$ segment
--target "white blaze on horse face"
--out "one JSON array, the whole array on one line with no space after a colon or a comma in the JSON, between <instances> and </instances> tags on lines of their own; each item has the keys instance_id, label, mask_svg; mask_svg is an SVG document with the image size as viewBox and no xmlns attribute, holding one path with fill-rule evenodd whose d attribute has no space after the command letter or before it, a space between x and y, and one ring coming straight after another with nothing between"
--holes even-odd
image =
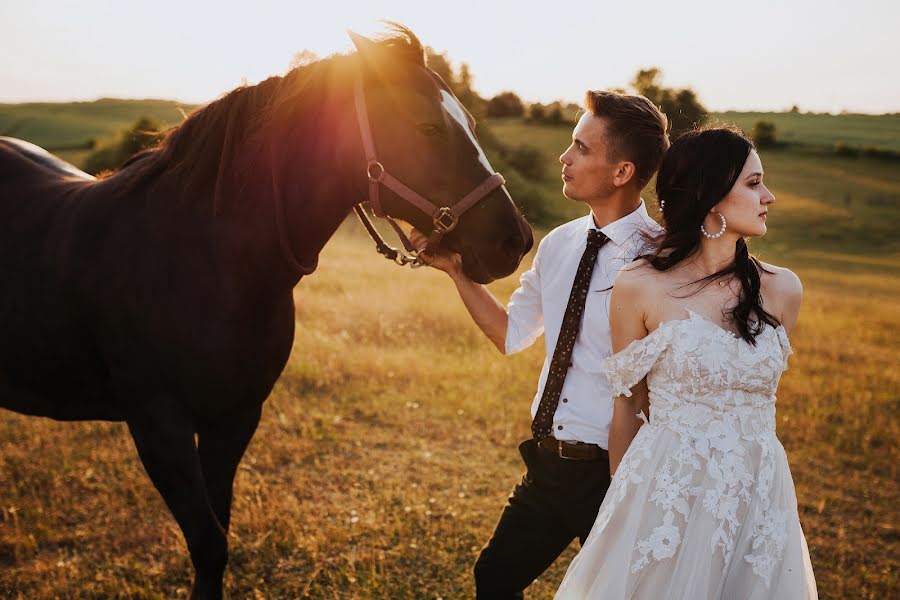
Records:
<instances>
[{"instance_id":1,"label":"white blaze on horse face","mask_svg":"<svg viewBox=\"0 0 900 600\"><path fill-rule=\"evenodd\" d=\"M443 99L442 104L447 113L461 126L468 136L473 146L477 149L479 161L485 166L489 173L494 173L494 169L491 166L483 150L478 143L470 126L464 110L456 98L445 90L441 90L441 94Z\"/></svg>"}]
</instances>

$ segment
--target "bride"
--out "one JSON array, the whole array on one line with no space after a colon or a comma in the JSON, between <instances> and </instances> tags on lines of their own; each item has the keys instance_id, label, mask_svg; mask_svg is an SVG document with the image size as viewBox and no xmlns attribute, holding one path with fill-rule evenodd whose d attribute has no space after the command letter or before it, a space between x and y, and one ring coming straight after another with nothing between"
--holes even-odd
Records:
<instances>
[{"instance_id":1,"label":"bride","mask_svg":"<svg viewBox=\"0 0 900 600\"><path fill-rule=\"evenodd\" d=\"M651 252L619 272L610 299L613 354L604 365L616 398L609 451L613 480L587 540L565 575L556 599L807 599L818 598L808 551L799 520L795 490L783 447L775 435L775 389L791 352L788 336L797 319L802 296L801 282L791 271L761 262L749 255L745 238L765 235L768 209L776 200L763 183L763 167L751 142L734 129L718 128L687 132L672 144L657 176L657 193L666 227Z\"/></svg>"}]
</instances>

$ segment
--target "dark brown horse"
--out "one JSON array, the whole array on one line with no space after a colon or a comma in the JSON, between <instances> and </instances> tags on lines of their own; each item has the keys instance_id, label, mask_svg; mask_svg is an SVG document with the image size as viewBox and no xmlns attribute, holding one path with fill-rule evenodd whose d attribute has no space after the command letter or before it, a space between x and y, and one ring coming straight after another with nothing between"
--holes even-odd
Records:
<instances>
[{"instance_id":1,"label":"dark brown horse","mask_svg":"<svg viewBox=\"0 0 900 600\"><path fill-rule=\"evenodd\" d=\"M184 533L195 570L192 598L221 598L235 470L259 422L262 406L288 360L294 332L293 287L315 269L319 252L353 207L370 193L354 101L354 82L362 80L379 162L410 188L440 206L451 206L492 174L472 132L470 119L443 81L425 65L422 46L412 33L398 25L392 36L376 41L355 37L356 53L331 57L231 93L191 115L156 148L137 155L111 176L96 180L38 148L18 140L0 138L0 269L5 283L0 288L0 408L60 420L105 420L126 422L144 467ZM461 217L441 243L462 254L465 273L483 283L511 273L532 244L531 231L503 188L497 186ZM383 211L430 232L433 219L396 194L382 188Z\"/></svg>"}]
</instances>

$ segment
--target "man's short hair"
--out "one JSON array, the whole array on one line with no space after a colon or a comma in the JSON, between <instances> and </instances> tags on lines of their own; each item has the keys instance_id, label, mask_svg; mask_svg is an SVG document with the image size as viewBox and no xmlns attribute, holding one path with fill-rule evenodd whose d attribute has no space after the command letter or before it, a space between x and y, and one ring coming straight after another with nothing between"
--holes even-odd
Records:
<instances>
[{"instance_id":1,"label":"man's short hair","mask_svg":"<svg viewBox=\"0 0 900 600\"><path fill-rule=\"evenodd\" d=\"M634 179L641 189L648 183L660 166L664 153L669 148L668 121L665 115L645 97L614 92L588 90L585 95L585 109L595 116L605 119L607 132L607 143L610 150L609 161L627 160L635 165Z\"/></svg>"}]
</instances>

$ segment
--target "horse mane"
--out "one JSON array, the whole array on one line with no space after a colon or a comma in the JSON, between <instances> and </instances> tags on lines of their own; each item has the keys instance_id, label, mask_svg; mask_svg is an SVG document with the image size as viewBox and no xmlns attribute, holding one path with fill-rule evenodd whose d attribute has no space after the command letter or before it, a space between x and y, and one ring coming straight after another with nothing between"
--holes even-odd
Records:
<instances>
[{"instance_id":1,"label":"horse mane","mask_svg":"<svg viewBox=\"0 0 900 600\"><path fill-rule=\"evenodd\" d=\"M324 95L312 93L336 85L348 86L352 76L361 68L358 52L347 54L338 53L294 68L282 76L272 76L255 85L242 85L187 116L182 123L166 131L156 145L132 156L116 171L105 176L105 180L115 179L128 191L150 184L163 174L173 177L184 197L195 197L198 201L211 200L216 213L222 211L223 197L227 192L265 151L269 135L283 125L296 126L299 121L314 121ZM396 66L426 65L424 47L412 31L402 25L388 22L389 33L371 40L378 65Z\"/></svg>"}]
</instances>

